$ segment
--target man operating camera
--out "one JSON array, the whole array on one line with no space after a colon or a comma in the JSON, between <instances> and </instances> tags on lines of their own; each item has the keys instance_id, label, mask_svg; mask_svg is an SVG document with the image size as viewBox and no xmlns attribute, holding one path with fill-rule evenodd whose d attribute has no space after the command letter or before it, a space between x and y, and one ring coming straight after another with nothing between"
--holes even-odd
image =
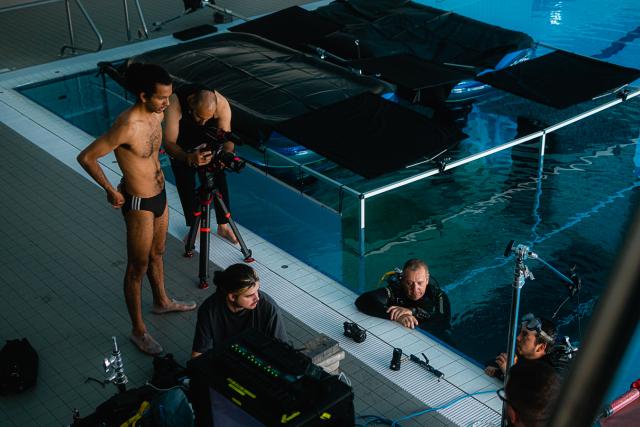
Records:
<instances>
[{"instance_id":1,"label":"man operating camera","mask_svg":"<svg viewBox=\"0 0 640 427\"><path fill-rule=\"evenodd\" d=\"M171 159L171 165L187 226L191 227L194 221L194 214L199 211L196 190L196 175L198 167L208 165L212 160L213 153L211 149L212 132L221 135L231 132L231 109L228 101L217 91L198 85L185 85L174 92L170 99L170 104L165 113L164 146ZM239 242L229 225L229 221L218 201L215 199L214 206L218 226L217 234L233 243ZM229 206L228 188L223 163L215 169L213 176L217 189L222 196L224 203ZM222 150L232 154L235 144L225 138L212 137L216 142L223 145Z\"/></svg>"}]
</instances>

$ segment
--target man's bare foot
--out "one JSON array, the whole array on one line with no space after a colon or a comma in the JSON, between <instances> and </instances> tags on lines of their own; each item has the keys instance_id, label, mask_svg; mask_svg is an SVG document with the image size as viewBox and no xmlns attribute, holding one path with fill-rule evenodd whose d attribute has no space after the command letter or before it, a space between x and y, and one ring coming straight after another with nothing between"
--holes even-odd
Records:
<instances>
[{"instance_id":1,"label":"man's bare foot","mask_svg":"<svg viewBox=\"0 0 640 427\"><path fill-rule=\"evenodd\" d=\"M172 312L183 312L190 311L194 310L197 306L196 302L192 301L181 301L174 299L170 299L169 303L163 306L154 305L152 311L155 314L164 314Z\"/></svg>"},{"instance_id":2,"label":"man's bare foot","mask_svg":"<svg viewBox=\"0 0 640 427\"><path fill-rule=\"evenodd\" d=\"M222 225L218 225L217 232L218 235L234 244L235 244L239 243L233 231L229 225L227 224L220 224Z\"/></svg>"},{"instance_id":3,"label":"man's bare foot","mask_svg":"<svg viewBox=\"0 0 640 427\"><path fill-rule=\"evenodd\" d=\"M157 355L163 352L162 346L149 334L145 332L143 335L136 335L132 334L129 339L137 346L139 350L147 354L152 355Z\"/></svg>"}]
</instances>

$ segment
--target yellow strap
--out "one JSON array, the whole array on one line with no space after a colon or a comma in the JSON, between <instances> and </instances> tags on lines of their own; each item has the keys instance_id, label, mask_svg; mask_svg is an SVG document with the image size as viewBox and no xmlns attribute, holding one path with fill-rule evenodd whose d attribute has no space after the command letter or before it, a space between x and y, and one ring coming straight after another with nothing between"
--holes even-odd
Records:
<instances>
[{"instance_id":1,"label":"yellow strap","mask_svg":"<svg viewBox=\"0 0 640 427\"><path fill-rule=\"evenodd\" d=\"M120 425L120 427L135 427L137 423L142 417L147 410L149 409L150 405L151 404L147 401L143 401L135 415Z\"/></svg>"},{"instance_id":2,"label":"yellow strap","mask_svg":"<svg viewBox=\"0 0 640 427\"><path fill-rule=\"evenodd\" d=\"M387 272L382 275L378 284L381 284L388 279L388 277L392 275L397 274L397 272L393 270L388 272Z\"/></svg>"}]
</instances>

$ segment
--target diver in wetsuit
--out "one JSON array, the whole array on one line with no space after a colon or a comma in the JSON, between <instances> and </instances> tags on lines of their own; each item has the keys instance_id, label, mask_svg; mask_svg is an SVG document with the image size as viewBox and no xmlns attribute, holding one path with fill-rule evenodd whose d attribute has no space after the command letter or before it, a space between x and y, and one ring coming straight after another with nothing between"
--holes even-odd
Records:
<instances>
[{"instance_id":1,"label":"diver in wetsuit","mask_svg":"<svg viewBox=\"0 0 640 427\"><path fill-rule=\"evenodd\" d=\"M440 288L436 281L430 278L428 266L424 261L417 259L410 259L405 264L401 272L395 271L387 274L382 278L387 280L387 286L364 293L356 299L355 304L360 311L369 315L392 320L412 329L416 327L433 332L441 332L450 330L451 311L448 297Z\"/></svg>"}]
</instances>

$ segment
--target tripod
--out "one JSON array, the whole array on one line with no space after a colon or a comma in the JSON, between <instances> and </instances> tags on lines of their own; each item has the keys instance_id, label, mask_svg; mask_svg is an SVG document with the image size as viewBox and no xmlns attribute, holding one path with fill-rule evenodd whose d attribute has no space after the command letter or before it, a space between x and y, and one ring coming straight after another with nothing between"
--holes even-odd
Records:
<instances>
[{"instance_id":1,"label":"tripod","mask_svg":"<svg viewBox=\"0 0 640 427\"><path fill-rule=\"evenodd\" d=\"M197 190L200 210L194 213L194 221L190 228L187 240L185 244L185 257L192 257L194 254L196 234L199 229L200 233L199 278L199 289L205 289L209 287L208 278L209 275L208 266L210 247L210 205L214 201L214 197L220 204L225 216L241 247L241 251L244 256L244 262L253 262L252 251L248 249L224 201L221 194L217 188L214 177L214 166L210 165L198 167L198 174L200 181L200 186Z\"/></svg>"}]
</instances>

